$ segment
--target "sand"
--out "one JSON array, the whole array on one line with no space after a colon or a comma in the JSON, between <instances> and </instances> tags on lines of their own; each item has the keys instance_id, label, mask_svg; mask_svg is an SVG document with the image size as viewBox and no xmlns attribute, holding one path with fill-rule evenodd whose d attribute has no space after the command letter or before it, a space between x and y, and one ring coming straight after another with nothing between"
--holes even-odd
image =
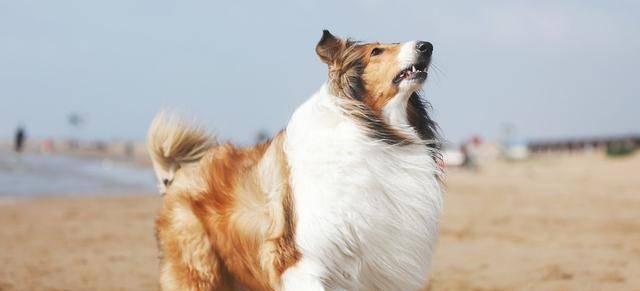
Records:
<instances>
[{"instance_id":1,"label":"sand","mask_svg":"<svg viewBox=\"0 0 640 291\"><path fill-rule=\"evenodd\" d=\"M441 229L441 237L433 264L431 290L640 290L640 155L622 159L609 159L597 154L539 158L519 163L495 162L488 164L477 173L454 169L448 170L445 213ZM119 197L12 199L0 198L0 290L157 290L157 254L153 231L153 218L159 206L159 197L152 195L131 195Z\"/></svg>"},{"instance_id":2,"label":"sand","mask_svg":"<svg viewBox=\"0 0 640 291\"><path fill-rule=\"evenodd\" d=\"M603 156L594 154L586 156L548 157L516 164L496 163L476 174L458 171L449 171L445 211L439 245L435 257L432 290L640 290L640 155L623 159L608 159Z\"/></svg>"},{"instance_id":3,"label":"sand","mask_svg":"<svg viewBox=\"0 0 640 291\"><path fill-rule=\"evenodd\" d=\"M3 201L0 206L0 290L157 290L157 255L153 229L153 218L159 206L159 197L148 196L142 197L82 198L51 198L28 201Z\"/></svg>"}]
</instances>

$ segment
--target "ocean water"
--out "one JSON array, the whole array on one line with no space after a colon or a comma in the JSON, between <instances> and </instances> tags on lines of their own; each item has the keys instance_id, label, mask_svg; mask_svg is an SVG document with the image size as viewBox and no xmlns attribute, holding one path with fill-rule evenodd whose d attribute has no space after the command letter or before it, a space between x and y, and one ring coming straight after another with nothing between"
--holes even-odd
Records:
<instances>
[{"instance_id":1,"label":"ocean water","mask_svg":"<svg viewBox=\"0 0 640 291\"><path fill-rule=\"evenodd\" d=\"M154 175L152 169L104 159L69 157L70 156L27 153L19 155L11 152L0 151L0 197L14 196L21 197L61 195L90 195L142 193L155 193L156 191Z\"/></svg>"}]
</instances>

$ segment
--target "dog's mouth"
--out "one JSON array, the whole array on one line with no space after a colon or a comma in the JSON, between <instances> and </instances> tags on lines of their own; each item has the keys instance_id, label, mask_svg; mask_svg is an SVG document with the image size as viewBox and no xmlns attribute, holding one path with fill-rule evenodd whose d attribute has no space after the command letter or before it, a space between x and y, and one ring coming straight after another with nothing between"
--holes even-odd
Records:
<instances>
[{"instance_id":1,"label":"dog's mouth","mask_svg":"<svg viewBox=\"0 0 640 291\"><path fill-rule=\"evenodd\" d=\"M418 62L400 71L393 80L393 84L398 84L405 80L411 81L409 80L415 80L419 82L426 80L428 73L427 74L428 66L428 62Z\"/></svg>"}]
</instances>

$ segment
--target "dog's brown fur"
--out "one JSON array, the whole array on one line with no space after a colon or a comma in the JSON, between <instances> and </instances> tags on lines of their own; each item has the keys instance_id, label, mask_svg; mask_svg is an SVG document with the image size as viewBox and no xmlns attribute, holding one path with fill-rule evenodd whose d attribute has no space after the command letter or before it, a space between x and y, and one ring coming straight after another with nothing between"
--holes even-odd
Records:
<instances>
[{"instance_id":1,"label":"dog's brown fur","mask_svg":"<svg viewBox=\"0 0 640 291\"><path fill-rule=\"evenodd\" d=\"M191 169L188 174L198 178L182 184L177 179L164 197L162 210L156 221L157 234L163 254L161 277L161 284L164 290L228 290L236 282L252 290L271 290L280 284L280 277L284 270L296 262L300 255L294 244L295 216L288 179L288 166L282 150L285 134L281 133L271 141L246 149L240 149L228 144L211 149L195 168Z\"/></svg>"}]
</instances>

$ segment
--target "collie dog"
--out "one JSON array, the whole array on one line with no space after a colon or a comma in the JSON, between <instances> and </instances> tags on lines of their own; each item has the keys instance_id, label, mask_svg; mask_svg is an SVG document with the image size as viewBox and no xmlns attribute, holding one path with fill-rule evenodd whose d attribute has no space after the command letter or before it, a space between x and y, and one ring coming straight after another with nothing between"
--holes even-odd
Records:
<instances>
[{"instance_id":1,"label":"collie dog","mask_svg":"<svg viewBox=\"0 0 640 291\"><path fill-rule=\"evenodd\" d=\"M163 204L155 224L161 256L160 284L163 290L280 290L293 291L336 290L419 290L424 288L437 235L442 205L442 195L436 125L427 113L427 104L418 94L427 77L433 48L429 42L417 41L389 44L356 42L336 37L325 30L316 48L319 58L328 65L328 79L319 90L295 111L286 127L269 141L245 148L219 143L199 127L193 127L178 119L159 114L152 123L148 138L150 155L163 193Z\"/></svg>"}]
</instances>

